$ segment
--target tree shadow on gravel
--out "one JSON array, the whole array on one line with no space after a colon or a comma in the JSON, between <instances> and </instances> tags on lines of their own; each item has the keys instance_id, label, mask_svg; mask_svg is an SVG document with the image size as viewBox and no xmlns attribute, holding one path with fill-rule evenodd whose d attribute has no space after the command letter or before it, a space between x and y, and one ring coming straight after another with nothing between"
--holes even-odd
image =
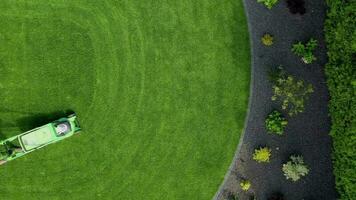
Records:
<instances>
[{"instance_id":1,"label":"tree shadow on gravel","mask_svg":"<svg viewBox=\"0 0 356 200\"><path fill-rule=\"evenodd\" d=\"M63 111L58 111L46 113L37 113L30 116L22 117L16 120L16 123L20 130L23 131L27 131L32 129L46 124L56 120L62 117L65 117L69 115L74 113L74 111L72 110L61 110ZM0 132L0 136L1 138L1 134Z\"/></svg>"}]
</instances>

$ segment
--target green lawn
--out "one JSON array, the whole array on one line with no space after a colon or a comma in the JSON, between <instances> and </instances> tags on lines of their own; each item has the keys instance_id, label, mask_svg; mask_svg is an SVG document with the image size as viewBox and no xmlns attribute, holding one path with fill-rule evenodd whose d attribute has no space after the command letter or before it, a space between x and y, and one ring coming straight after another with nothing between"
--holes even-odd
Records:
<instances>
[{"instance_id":1,"label":"green lawn","mask_svg":"<svg viewBox=\"0 0 356 200\"><path fill-rule=\"evenodd\" d=\"M242 2L233 0L221 1L199 0L164 1L102 0L2 0L0 4L0 132L3 137L14 135L35 127L59 116L69 109L76 112L84 130L81 134L59 143L52 145L0 167L0 189L1 199L41 199L45 200L82 199L160 199L204 200L212 198L221 183L231 161L244 123L248 100L250 69L249 40Z\"/></svg>"}]
</instances>

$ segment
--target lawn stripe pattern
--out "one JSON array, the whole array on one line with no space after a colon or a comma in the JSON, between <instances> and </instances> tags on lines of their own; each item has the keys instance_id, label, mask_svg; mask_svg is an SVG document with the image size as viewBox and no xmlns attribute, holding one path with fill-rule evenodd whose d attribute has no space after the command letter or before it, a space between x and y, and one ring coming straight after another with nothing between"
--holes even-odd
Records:
<instances>
[{"instance_id":1,"label":"lawn stripe pattern","mask_svg":"<svg viewBox=\"0 0 356 200\"><path fill-rule=\"evenodd\" d=\"M82 134L35 152L1 167L0 191L3 199L62 199L67 198L78 199L211 199L218 188L232 159L244 122L248 99L250 68L249 43L242 3L238 1L213 2L206 0L196 2L188 1L128 1L104 0L100 1L80 0L3 0L0 6L0 133L6 137L31 129L50 118L62 114L67 110L75 110L83 128Z\"/></svg>"}]
</instances>

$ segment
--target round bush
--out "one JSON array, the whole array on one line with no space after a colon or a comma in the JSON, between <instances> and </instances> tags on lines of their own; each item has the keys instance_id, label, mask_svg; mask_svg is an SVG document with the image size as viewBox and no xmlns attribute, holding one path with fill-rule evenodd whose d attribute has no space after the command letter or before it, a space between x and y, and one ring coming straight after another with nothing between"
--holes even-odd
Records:
<instances>
[{"instance_id":1,"label":"round bush","mask_svg":"<svg viewBox=\"0 0 356 200\"><path fill-rule=\"evenodd\" d=\"M286 162L288 163L283 164L282 171L283 171L285 176L286 176L286 179L290 179L295 182L296 181L298 181L302 176L306 176L309 172L309 170L306 164L304 164L304 161L302 156L297 156L294 155L290 156L290 161Z\"/></svg>"},{"instance_id":2,"label":"round bush","mask_svg":"<svg viewBox=\"0 0 356 200\"><path fill-rule=\"evenodd\" d=\"M253 159L258 162L261 163L265 162L269 162L270 160L271 153L271 149L267 147L262 147L258 149L255 149L253 156Z\"/></svg>"},{"instance_id":3,"label":"round bush","mask_svg":"<svg viewBox=\"0 0 356 200\"><path fill-rule=\"evenodd\" d=\"M280 112L275 110L268 115L265 121L266 128L269 134L270 133L271 133L279 135L283 135L285 127L287 126L288 122L283 116Z\"/></svg>"},{"instance_id":4,"label":"round bush","mask_svg":"<svg viewBox=\"0 0 356 200\"><path fill-rule=\"evenodd\" d=\"M274 39L272 35L268 34L264 34L262 38L261 39L262 43L266 46L271 46L273 43L273 39Z\"/></svg>"}]
</instances>

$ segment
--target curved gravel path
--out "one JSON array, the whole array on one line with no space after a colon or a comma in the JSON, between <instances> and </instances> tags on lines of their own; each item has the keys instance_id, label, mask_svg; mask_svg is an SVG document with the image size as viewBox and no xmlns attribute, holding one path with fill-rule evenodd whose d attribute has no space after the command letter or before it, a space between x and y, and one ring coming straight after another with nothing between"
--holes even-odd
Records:
<instances>
[{"instance_id":1,"label":"curved gravel path","mask_svg":"<svg viewBox=\"0 0 356 200\"><path fill-rule=\"evenodd\" d=\"M234 160L222 186L214 198L222 200L227 192L239 193L240 200L248 199L253 195L259 199L266 199L271 193L280 192L284 194L286 199L291 200L312 199L319 200L332 200L337 198L334 177L332 171L331 151L332 143L331 138L328 134L330 129L330 122L327 107L329 97L324 74L324 66L327 58L323 35L323 26L326 8L324 0L305 1L307 12L304 16L290 14L285 1L281 1L270 10L253 0L244 0L248 20L252 49L252 73L250 105L248 118L246 122L245 132L237 150ZM290 73L313 84L315 92L310 96L304 112L292 118L288 118L289 122L284 136L280 137L267 134L264 125L265 116L279 106L270 100L272 94L271 85L268 79L268 71L274 66L282 65ZM281 170L282 165L293 152L303 155L306 163L311 169L308 175L295 183L286 180ZM309 65L305 65L290 50L293 42L308 40L311 36L319 41L317 52L317 61ZM272 148L272 158L269 164L259 164L252 160L253 149L261 145L266 145ZM272 47L266 47L261 44L260 39L265 32L271 33L276 40ZM251 190L247 193L240 190L238 184L242 177L251 181L252 185Z\"/></svg>"}]
</instances>

